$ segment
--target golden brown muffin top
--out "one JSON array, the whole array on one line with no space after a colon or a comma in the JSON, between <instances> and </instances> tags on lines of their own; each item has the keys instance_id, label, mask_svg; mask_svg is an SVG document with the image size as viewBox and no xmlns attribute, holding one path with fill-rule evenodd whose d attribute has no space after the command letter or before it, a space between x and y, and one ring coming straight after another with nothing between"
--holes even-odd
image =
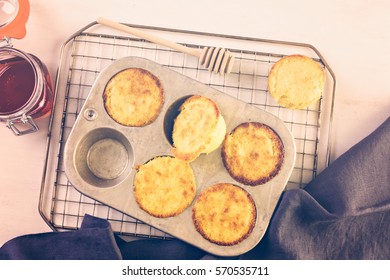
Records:
<instances>
[{"instance_id":1,"label":"golden brown muffin top","mask_svg":"<svg viewBox=\"0 0 390 280\"><path fill-rule=\"evenodd\" d=\"M192 202L196 193L196 186L195 179L192 168L189 164L170 156L159 156L137 167L137 170L134 181L134 194L139 207L151 215L156 217L163 218L175 216L183 212Z\"/></svg>"},{"instance_id":2,"label":"golden brown muffin top","mask_svg":"<svg viewBox=\"0 0 390 280\"><path fill-rule=\"evenodd\" d=\"M113 76L107 84L103 94L104 105L107 112L113 120L121 124L127 126L141 127L150 124L159 116L164 100L164 94L162 86L158 78L148 71L140 68L130 68L122 71Z\"/></svg>"},{"instance_id":3,"label":"golden brown muffin top","mask_svg":"<svg viewBox=\"0 0 390 280\"><path fill-rule=\"evenodd\" d=\"M220 183L207 188L197 197L192 210L194 224L198 232L206 239L213 243L227 246L236 244L246 239L253 229L256 221L256 209L255 204L249 193L245 190L232 184L226 183Z\"/></svg>"},{"instance_id":4,"label":"golden brown muffin top","mask_svg":"<svg viewBox=\"0 0 390 280\"><path fill-rule=\"evenodd\" d=\"M284 148L282 142L277 134L267 125L256 122L249 122L240 124L230 134L226 135L225 139L222 145L222 157L224 165L231 176L237 181L244 184L253 186L265 183L277 175L282 165L284 157Z\"/></svg>"}]
</instances>

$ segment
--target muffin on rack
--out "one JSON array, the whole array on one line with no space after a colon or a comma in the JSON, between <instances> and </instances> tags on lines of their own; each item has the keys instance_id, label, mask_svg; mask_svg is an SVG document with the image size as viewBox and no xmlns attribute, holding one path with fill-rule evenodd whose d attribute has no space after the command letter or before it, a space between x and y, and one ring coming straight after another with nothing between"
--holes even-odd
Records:
<instances>
[{"instance_id":1,"label":"muffin on rack","mask_svg":"<svg viewBox=\"0 0 390 280\"><path fill-rule=\"evenodd\" d=\"M192 202L196 193L196 184L194 175L191 166L187 163L171 156L158 156L141 165L136 167L137 171L134 180L134 193L138 206L152 216L160 218L165 218L178 215L184 211Z\"/></svg>"},{"instance_id":2,"label":"muffin on rack","mask_svg":"<svg viewBox=\"0 0 390 280\"><path fill-rule=\"evenodd\" d=\"M325 83L325 72L322 66L317 62L307 56L299 55L288 55L276 62L271 69L268 80L268 90L275 100L282 106L291 109L306 109L312 104L320 99L322 95Z\"/></svg>"},{"instance_id":3,"label":"muffin on rack","mask_svg":"<svg viewBox=\"0 0 390 280\"><path fill-rule=\"evenodd\" d=\"M177 158L187 162L190 162L196 159L199 155L203 153L207 154L213 151L219 147L223 140L226 132L226 126L225 121L217 104L212 100L204 96L194 95L185 100L179 109L180 111L174 122L172 137L173 143L172 154Z\"/></svg>"},{"instance_id":4,"label":"muffin on rack","mask_svg":"<svg viewBox=\"0 0 390 280\"><path fill-rule=\"evenodd\" d=\"M220 183L207 188L197 197L192 210L193 221L196 229L203 237L213 243L226 246L234 245L246 239L253 230L256 220L256 206L250 194L245 190L239 187L229 183Z\"/></svg>"},{"instance_id":5,"label":"muffin on rack","mask_svg":"<svg viewBox=\"0 0 390 280\"><path fill-rule=\"evenodd\" d=\"M228 172L232 178L241 183L254 186L266 183L278 174L282 165L284 158L284 146L279 136L267 125L257 122L247 122L239 125L229 134L227 134L223 143L221 152L223 163Z\"/></svg>"},{"instance_id":6,"label":"muffin on rack","mask_svg":"<svg viewBox=\"0 0 390 280\"><path fill-rule=\"evenodd\" d=\"M106 86L103 95L104 105L107 112L113 120L125 126L138 127L146 126L154 121L159 115L163 105L164 99L164 92L161 84L158 78L148 71L140 68L129 68L118 73L112 77Z\"/></svg>"}]
</instances>

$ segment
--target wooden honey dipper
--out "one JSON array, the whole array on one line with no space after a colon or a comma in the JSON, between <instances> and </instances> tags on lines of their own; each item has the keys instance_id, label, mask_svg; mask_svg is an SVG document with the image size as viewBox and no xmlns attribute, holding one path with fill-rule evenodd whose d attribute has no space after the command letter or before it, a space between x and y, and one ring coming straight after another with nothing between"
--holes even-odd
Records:
<instances>
[{"instance_id":1,"label":"wooden honey dipper","mask_svg":"<svg viewBox=\"0 0 390 280\"><path fill-rule=\"evenodd\" d=\"M204 49L193 48L187 47L165 39L157 37L153 35L132 27L116 22L110 20L105 18L99 17L97 20L98 23L121 31L128 33L151 42L162 45L167 47L199 58L199 63L211 71L215 73L226 74L230 73L234 64L235 58L233 54L229 51L223 48L207 47L202 48Z\"/></svg>"}]
</instances>

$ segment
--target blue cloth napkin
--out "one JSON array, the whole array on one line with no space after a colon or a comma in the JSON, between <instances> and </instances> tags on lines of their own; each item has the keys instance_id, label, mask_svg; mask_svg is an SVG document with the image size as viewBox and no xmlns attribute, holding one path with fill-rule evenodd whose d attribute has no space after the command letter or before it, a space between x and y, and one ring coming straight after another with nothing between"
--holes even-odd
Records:
<instances>
[{"instance_id":1,"label":"blue cloth napkin","mask_svg":"<svg viewBox=\"0 0 390 280\"><path fill-rule=\"evenodd\" d=\"M305 259L309 260L342 259L390 259L390 117L380 127L336 160L303 189L285 191L280 199L265 235L259 244L248 253L228 259ZM141 240L126 242L118 237L114 238L108 223L104 220L86 215L81 229L77 231L39 234L18 237L6 243L0 250L0 259L154 259L223 259L206 253L199 249L178 240L167 241L163 240Z\"/></svg>"},{"instance_id":2,"label":"blue cloth napkin","mask_svg":"<svg viewBox=\"0 0 390 280\"><path fill-rule=\"evenodd\" d=\"M94 217L86 214L79 230L75 231L42 233L25 235L14 238L4 244L0 249L0 260L5 260L9 259L18 260L53 260L57 259L62 260L97 260L122 259L121 253L116 243L114 234L108 221Z\"/></svg>"}]
</instances>

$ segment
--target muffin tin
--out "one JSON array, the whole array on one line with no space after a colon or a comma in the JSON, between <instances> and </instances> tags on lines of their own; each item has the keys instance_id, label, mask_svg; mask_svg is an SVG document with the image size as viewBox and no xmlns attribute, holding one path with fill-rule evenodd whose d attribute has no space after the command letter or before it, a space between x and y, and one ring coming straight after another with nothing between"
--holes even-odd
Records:
<instances>
[{"instance_id":1,"label":"muffin tin","mask_svg":"<svg viewBox=\"0 0 390 280\"><path fill-rule=\"evenodd\" d=\"M93 85L68 138L64 152L64 169L69 180L76 189L85 195L148 224L171 235L213 254L221 256L234 256L242 254L253 248L263 237L280 196L284 189L293 169L295 161L295 143L290 131L280 119L273 115L212 88L149 60L137 57L126 57L115 61L101 72ZM233 246L223 246L212 243L203 238L196 230L192 220L192 204L180 215L168 218L156 218L141 210L134 199L133 182L136 171L134 167L144 163L157 156L171 155L172 141L171 136L174 120L182 103L191 95L202 95L212 99L218 104L226 123L228 133L238 125L244 122L259 122L270 126L279 136L283 142L285 153L284 162L278 175L263 185L253 186L246 186L232 179L222 164L221 147L207 155L202 155L191 163L195 176L197 187L197 196L204 189L217 183L230 183L242 187L250 193L256 205L257 219L252 233L243 241ZM159 79L164 90L164 104L160 114L153 123L143 127L128 127L118 124L106 113L103 102L103 93L106 85L113 75L127 68L141 68L149 71Z\"/></svg>"}]
</instances>

